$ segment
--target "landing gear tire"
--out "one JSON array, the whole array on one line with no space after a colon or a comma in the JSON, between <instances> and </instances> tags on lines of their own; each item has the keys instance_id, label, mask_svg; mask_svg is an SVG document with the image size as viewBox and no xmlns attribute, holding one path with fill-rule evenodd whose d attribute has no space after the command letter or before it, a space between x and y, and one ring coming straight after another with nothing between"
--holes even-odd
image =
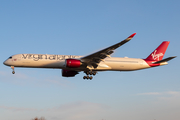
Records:
<instances>
[{"instance_id":1,"label":"landing gear tire","mask_svg":"<svg viewBox=\"0 0 180 120\"><path fill-rule=\"evenodd\" d=\"M88 75L94 75L95 76L97 73L97 71L93 71L92 70L88 71L84 71L84 73L87 75L83 77L83 79L87 79L88 81L88 79L92 80L93 78L93 77Z\"/></svg>"},{"instance_id":2,"label":"landing gear tire","mask_svg":"<svg viewBox=\"0 0 180 120\"><path fill-rule=\"evenodd\" d=\"M96 72L91 73L94 75L96 75Z\"/></svg>"},{"instance_id":3,"label":"landing gear tire","mask_svg":"<svg viewBox=\"0 0 180 120\"><path fill-rule=\"evenodd\" d=\"M85 76L83 77L84 81L85 79L89 80L88 79L92 80L94 78L91 76Z\"/></svg>"},{"instance_id":4,"label":"landing gear tire","mask_svg":"<svg viewBox=\"0 0 180 120\"><path fill-rule=\"evenodd\" d=\"M12 74L15 74L15 71L12 71Z\"/></svg>"},{"instance_id":5,"label":"landing gear tire","mask_svg":"<svg viewBox=\"0 0 180 120\"><path fill-rule=\"evenodd\" d=\"M89 78L91 81L93 77L91 76Z\"/></svg>"},{"instance_id":6,"label":"landing gear tire","mask_svg":"<svg viewBox=\"0 0 180 120\"><path fill-rule=\"evenodd\" d=\"M89 75L89 72L87 70L86 75Z\"/></svg>"}]
</instances>

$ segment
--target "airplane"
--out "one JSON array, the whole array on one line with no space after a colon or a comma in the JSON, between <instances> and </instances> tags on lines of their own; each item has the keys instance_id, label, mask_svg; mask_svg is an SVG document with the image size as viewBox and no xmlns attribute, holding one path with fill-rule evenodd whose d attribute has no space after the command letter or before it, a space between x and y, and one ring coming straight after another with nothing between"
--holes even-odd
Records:
<instances>
[{"instance_id":1,"label":"airplane","mask_svg":"<svg viewBox=\"0 0 180 120\"><path fill-rule=\"evenodd\" d=\"M93 75L96 75L97 72L102 71L131 71L149 68L165 65L167 65L169 60L170 60L176 57L177 56L174 56L163 59L163 57L170 42L171 41L163 41L146 59L132 58L123 57L125 58L115 57L111 57L110 55L119 47L123 45L132 39L136 34L137 33L134 33L124 40L116 44L96 52L86 56L65 55L61 55L39 54L17 54L9 57L3 64L11 67L12 69L12 73L15 74L14 67L18 67L39 68L47 68L58 69L62 69L62 76L65 77L73 77L82 71L86 74L83 78L84 79L90 79L91 81Z\"/></svg>"}]
</instances>

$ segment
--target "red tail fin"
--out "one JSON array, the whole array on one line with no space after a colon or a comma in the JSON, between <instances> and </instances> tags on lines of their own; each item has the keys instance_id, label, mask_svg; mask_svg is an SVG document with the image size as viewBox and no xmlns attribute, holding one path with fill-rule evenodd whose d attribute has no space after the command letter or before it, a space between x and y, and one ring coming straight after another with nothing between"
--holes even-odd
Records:
<instances>
[{"instance_id":1,"label":"red tail fin","mask_svg":"<svg viewBox=\"0 0 180 120\"><path fill-rule=\"evenodd\" d=\"M157 61L162 60L163 57L170 42L171 41L166 41L162 42L149 56L144 60Z\"/></svg>"}]
</instances>

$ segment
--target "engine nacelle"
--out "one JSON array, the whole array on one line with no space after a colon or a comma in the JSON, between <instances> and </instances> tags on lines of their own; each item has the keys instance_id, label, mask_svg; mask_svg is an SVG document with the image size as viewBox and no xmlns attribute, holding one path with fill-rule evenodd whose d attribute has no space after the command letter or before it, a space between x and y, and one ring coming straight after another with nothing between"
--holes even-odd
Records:
<instances>
[{"instance_id":1,"label":"engine nacelle","mask_svg":"<svg viewBox=\"0 0 180 120\"><path fill-rule=\"evenodd\" d=\"M80 60L74 59L66 59L65 63L66 65L66 67L72 68L76 68L80 67L82 63L81 62Z\"/></svg>"},{"instance_id":2,"label":"engine nacelle","mask_svg":"<svg viewBox=\"0 0 180 120\"><path fill-rule=\"evenodd\" d=\"M62 76L65 77L73 77L77 74L79 73L76 71L66 70L62 69Z\"/></svg>"}]
</instances>

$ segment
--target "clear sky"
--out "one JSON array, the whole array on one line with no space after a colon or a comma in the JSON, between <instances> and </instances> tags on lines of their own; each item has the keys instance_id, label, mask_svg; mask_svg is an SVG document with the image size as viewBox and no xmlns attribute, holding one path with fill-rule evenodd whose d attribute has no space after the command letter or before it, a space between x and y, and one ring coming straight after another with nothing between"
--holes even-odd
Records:
<instances>
[{"instance_id":1,"label":"clear sky","mask_svg":"<svg viewBox=\"0 0 180 120\"><path fill-rule=\"evenodd\" d=\"M0 120L30 120L33 118L42 116L49 120L143 120L180 120L180 64L179 60L180 52L180 13L180 0L153 0L149 1L145 0L88 0L71 0L65 1L61 0L28 0L30 1L18 0L0 0L0 7L0 64ZM169 65L144 70L129 72L99 72L92 81L88 80L83 80L84 73L79 74L73 78L65 78L61 76L61 70L55 69L43 69L21 68L15 68L16 74L12 75L10 67L4 66L3 63L8 57L15 54L25 53L75 55L86 55L114 44L126 38L134 32L138 34L129 42L116 50L115 57L120 57L145 58L163 41L170 41L170 44L164 57L175 56L179 56L168 63Z\"/></svg>"}]
</instances>

